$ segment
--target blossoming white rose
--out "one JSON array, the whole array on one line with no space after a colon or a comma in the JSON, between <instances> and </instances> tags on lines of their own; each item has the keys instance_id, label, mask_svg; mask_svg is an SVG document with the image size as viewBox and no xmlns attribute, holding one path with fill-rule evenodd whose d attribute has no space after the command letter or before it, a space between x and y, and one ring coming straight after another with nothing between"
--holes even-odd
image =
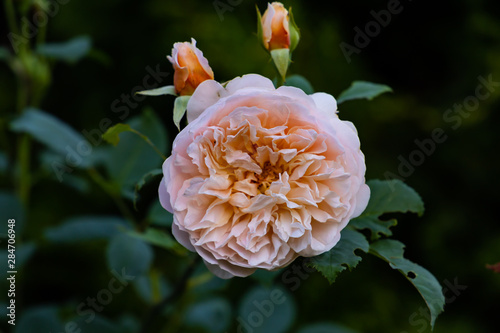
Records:
<instances>
[{"instance_id":1,"label":"blossoming white rose","mask_svg":"<svg viewBox=\"0 0 500 333\"><path fill-rule=\"evenodd\" d=\"M351 219L359 215L366 207L370 193L364 177L366 167L356 130L352 123L340 120L336 114L337 106L334 97L324 93L307 95L300 89L285 86L275 89L271 81L259 75L251 74L230 81L225 88L215 81L207 80L200 84L189 101L187 112L189 124L175 139L171 155L163 165L164 176L159 189L160 200L164 208L174 214L173 234L182 245L200 255L210 270L219 277L248 276L258 268L272 270L288 265L299 256L315 256L331 249L340 240L340 232Z\"/></svg>"}]
</instances>

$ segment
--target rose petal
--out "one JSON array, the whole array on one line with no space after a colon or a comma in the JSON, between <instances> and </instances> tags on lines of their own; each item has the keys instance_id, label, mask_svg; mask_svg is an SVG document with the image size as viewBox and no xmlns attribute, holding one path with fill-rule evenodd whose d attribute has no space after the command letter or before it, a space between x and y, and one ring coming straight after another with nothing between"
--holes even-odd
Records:
<instances>
[{"instance_id":1,"label":"rose petal","mask_svg":"<svg viewBox=\"0 0 500 333\"><path fill-rule=\"evenodd\" d=\"M223 87L217 82L213 80L206 80L200 84L191 97L187 105L187 118L189 123L193 122L197 118L209 107L216 103L220 98L227 95L227 93Z\"/></svg>"},{"instance_id":2,"label":"rose petal","mask_svg":"<svg viewBox=\"0 0 500 333\"><path fill-rule=\"evenodd\" d=\"M162 179L159 186L159 200L163 208L171 213L173 213L173 209L171 204L170 201L170 196L166 188L165 180L163 177Z\"/></svg>"}]
</instances>

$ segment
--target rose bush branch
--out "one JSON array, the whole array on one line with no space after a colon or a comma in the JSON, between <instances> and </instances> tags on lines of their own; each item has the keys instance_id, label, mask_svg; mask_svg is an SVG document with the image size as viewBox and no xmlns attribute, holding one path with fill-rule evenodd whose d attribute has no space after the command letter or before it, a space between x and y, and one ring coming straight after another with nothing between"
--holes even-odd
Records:
<instances>
[{"instance_id":1,"label":"rose bush branch","mask_svg":"<svg viewBox=\"0 0 500 333\"><path fill-rule=\"evenodd\" d=\"M29 12L34 11L33 17L42 16L48 19L45 13L44 2L15 2L11 0L5 0L5 8L9 30L8 38L11 42L12 50L2 48L2 53L0 60L5 60L7 64L15 75L17 83L17 110L18 118L11 121L11 131L15 122L33 108L39 108L46 94L52 78L51 70L54 62L71 58L73 62L82 58L88 53L90 46L82 47L78 46L69 48L60 47L56 53L46 52L49 48L45 42L47 22L37 27L37 39L32 43L28 37L20 34L25 32L23 24L31 24L30 20L26 17ZM31 143L32 132L36 132L36 124L32 124L24 131L19 131L17 142L16 170L13 177L19 198L26 208L29 204L32 181L32 171L30 167L32 154ZM52 43L52 49L65 44ZM77 53L78 57L73 56Z\"/></svg>"},{"instance_id":2,"label":"rose bush branch","mask_svg":"<svg viewBox=\"0 0 500 333\"><path fill-rule=\"evenodd\" d=\"M150 309L144 318L142 326L141 333L145 333L150 332L150 329L153 324L154 320L162 314L166 307L174 303L178 298L182 296L188 285L189 280L201 260L201 258L197 256L191 259L191 261L181 277L174 288L172 293L166 297L159 303Z\"/></svg>"}]
</instances>

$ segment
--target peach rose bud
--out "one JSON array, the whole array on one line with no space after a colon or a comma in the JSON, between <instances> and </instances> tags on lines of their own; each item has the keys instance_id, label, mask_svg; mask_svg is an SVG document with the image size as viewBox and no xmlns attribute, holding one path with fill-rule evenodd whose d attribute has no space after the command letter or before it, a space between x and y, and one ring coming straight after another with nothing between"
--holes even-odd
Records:
<instances>
[{"instance_id":1,"label":"peach rose bud","mask_svg":"<svg viewBox=\"0 0 500 333\"><path fill-rule=\"evenodd\" d=\"M174 84L175 90L178 95L192 95L199 84L206 80L213 79L214 77L214 73L208 63L208 61L203 55L202 51L196 47L196 40L192 38L191 43L187 42L179 42L174 44L172 51L172 56L167 56L167 58L172 64L175 71L174 76Z\"/></svg>"},{"instance_id":2,"label":"peach rose bud","mask_svg":"<svg viewBox=\"0 0 500 333\"><path fill-rule=\"evenodd\" d=\"M267 9L262 16L258 13L260 20L259 34L261 36L264 47L269 51L280 49L288 49L293 50L298 43L299 37L298 29L293 21L293 17L289 11L285 9L282 3L276 2L271 3L273 4L269 4Z\"/></svg>"}]
</instances>

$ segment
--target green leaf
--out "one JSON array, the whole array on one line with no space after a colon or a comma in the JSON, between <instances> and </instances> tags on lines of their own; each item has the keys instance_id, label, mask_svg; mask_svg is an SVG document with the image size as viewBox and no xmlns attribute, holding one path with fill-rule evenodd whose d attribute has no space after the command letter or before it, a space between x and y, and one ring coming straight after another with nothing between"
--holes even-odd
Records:
<instances>
[{"instance_id":1,"label":"green leaf","mask_svg":"<svg viewBox=\"0 0 500 333\"><path fill-rule=\"evenodd\" d=\"M331 250L315 257L311 258L309 265L321 272L328 280L331 285L334 282L339 274L347 268L351 270L363 259L354 252L359 249L367 253L369 249L369 244L364 235L357 231L349 229L344 229L341 233L341 239Z\"/></svg>"},{"instance_id":2,"label":"green leaf","mask_svg":"<svg viewBox=\"0 0 500 333\"><path fill-rule=\"evenodd\" d=\"M363 215L359 217L354 219L349 222L349 226L353 227L359 230L368 229L371 233L371 239L372 241L376 240L380 238L384 235L385 236L391 236L392 232L390 228L397 225L397 219L392 219L387 221L381 220L376 216L365 216Z\"/></svg>"},{"instance_id":3,"label":"green leaf","mask_svg":"<svg viewBox=\"0 0 500 333\"><path fill-rule=\"evenodd\" d=\"M278 275L280 275L283 271L283 269L276 270L274 271L270 271L262 269L258 269L256 272L251 275L251 278L257 280L261 285L269 287L273 285L274 281Z\"/></svg>"},{"instance_id":4,"label":"green leaf","mask_svg":"<svg viewBox=\"0 0 500 333\"><path fill-rule=\"evenodd\" d=\"M36 244L29 242L31 243L23 243L20 245L16 244L15 253L15 268L20 271L24 266L27 263L34 253L36 249ZM4 273L12 269L8 269L8 257L9 253L7 249L7 239L1 239L0 243L4 249L0 251L0 268Z\"/></svg>"},{"instance_id":5,"label":"green leaf","mask_svg":"<svg viewBox=\"0 0 500 333\"><path fill-rule=\"evenodd\" d=\"M16 268L19 269L23 267L29 260L35 252L35 251L37 247L35 243L28 242L30 243L23 243L23 244L16 247Z\"/></svg>"},{"instance_id":6,"label":"green leaf","mask_svg":"<svg viewBox=\"0 0 500 333\"><path fill-rule=\"evenodd\" d=\"M130 231L126 233L134 238L139 239L148 243L154 245L161 247L168 250L174 250L177 254L186 255L186 250L181 246L167 233L157 229L153 228L149 228L143 233L135 231Z\"/></svg>"},{"instance_id":7,"label":"green leaf","mask_svg":"<svg viewBox=\"0 0 500 333\"><path fill-rule=\"evenodd\" d=\"M314 90L310 82L304 77L300 75L295 74L286 78L285 85L287 86L291 86L296 87L302 90L307 94L313 94Z\"/></svg>"},{"instance_id":8,"label":"green leaf","mask_svg":"<svg viewBox=\"0 0 500 333\"><path fill-rule=\"evenodd\" d=\"M290 38L290 52L294 51L298 44L300 39L300 30L297 25L295 21L294 16L292 11L292 7L290 7L289 10L289 16L290 20L289 24Z\"/></svg>"},{"instance_id":9,"label":"green leaf","mask_svg":"<svg viewBox=\"0 0 500 333\"><path fill-rule=\"evenodd\" d=\"M8 157L7 156L4 152L0 151L0 174L2 174L6 173L9 163Z\"/></svg>"},{"instance_id":10,"label":"green leaf","mask_svg":"<svg viewBox=\"0 0 500 333\"><path fill-rule=\"evenodd\" d=\"M172 292L172 288L162 276L157 272L153 271L147 275L143 275L135 279L133 282L135 289L138 294L143 300L149 304L156 304L166 297L166 296Z\"/></svg>"},{"instance_id":11,"label":"green leaf","mask_svg":"<svg viewBox=\"0 0 500 333\"><path fill-rule=\"evenodd\" d=\"M86 317L77 317L72 320L76 325L74 330L71 332L88 333L123 333L123 331L119 325L104 317L98 314L97 313L90 322L87 322L88 318ZM67 328L64 332L70 332ZM49 332L52 333L59 333L59 331L55 332Z\"/></svg>"},{"instance_id":12,"label":"green leaf","mask_svg":"<svg viewBox=\"0 0 500 333\"><path fill-rule=\"evenodd\" d=\"M151 96L170 95L178 96L175 90L175 86L171 85L168 86L165 86L153 89L140 91L136 92L136 94L146 95Z\"/></svg>"},{"instance_id":13,"label":"green leaf","mask_svg":"<svg viewBox=\"0 0 500 333\"><path fill-rule=\"evenodd\" d=\"M135 133L128 132L124 132L119 136L121 137L120 144L110 150L106 157L105 163L109 176L122 188L122 192L127 192L131 190L144 174L155 168L159 168L164 160L152 149L146 141ZM141 115L133 118L127 123L130 127L148 138L157 148L162 153L167 151L167 138L165 130L157 116L151 110L145 110Z\"/></svg>"},{"instance_id":14,"label":"green leaf","mask_svg":"<svg viewBox=\"0 0 500 333\"><path fill-rule=\"evenodd\" d=\"M71 188L72 188L81 193L89 193L90 189L90 185L88 180L85 178L77 176L70 174L66 174L62 183L66 185Z\"/></svg>"},{"instance_id":15,"label":"green leaf","mask_svg":"<svg viewBox=\"0 0 500 333\"><path fill-rule=\"evenodd\" d=\"M90 156L92 152L92 147L84 137L73 129L67 124L53 116L43 111L33 108L27 108L20 117L11 122L11 129L16 132L26 133L30 134L33 138L42 143L68 160L71 160L71 167L86 167L90 166L93 160Z\"/></svg>"},{"instance_id":16,"label":"green leaf","mask_svg":"<svg viewBox=\"0 0 500 333\"><path fill-rule=\"evenodd\" d=\"M66 42L60 43L47 43L37 46L36 52L41 55L49 57L54 59L59 60L65 61L69 63L74 63L80 60L86 56L89 52L91 50L92 44L90 37L86 36L80 36L72 39Z\"/></svg>"},{"instance_id":17,"label":"green leaf","mask_svg":"<svg viewBox=\"0 0 500 333\"><path fill-rule=\"evenodd\" d=\"M35 139L48 147L60 157L56 159L54 154L52 161L46 161L50 166L50 170L54 172L60 181L65 180L61 176L69 170L73 171L73 168L87 168L93 165L97 161L94 157L94 150L91 145L83 136L68 125L52 115L40 110L33 108L27 108L20 117L11 122L10 126L13 131L23 133L28 133Z\"/></svg>"},{"instance_id":18,"label":"green leaf","mask_svg":"<svg viewBox=\"0 0 500 333\"><path fill-rule=\"evenodd\" d=\"M19 314L19 318L16 320L16 324L13 328L12 333L40 332L60 332L64 331L63 325L58 315L58 309L53 306L46 306L44 307L40 306L24 310Z\"/></svg>"},{"instance_id":19,"label":"green leaf","mask_svg":"<svg viewBox=\"0 0 500 333\"><path fill-rule=\"evenodd\" d=\"M9 50L5 47L0 47L0 60L4 60L8 59L11 55Z\"/></svg>"},{"instance_id":20,"label":"green leaf","mask_svg":"<svg viewBox=\"0 0 500 333\"><path fill-rule=\"evenodd\" d=\"M153 178L159 175L162 175L163 173L162 169L154 169L145 174L135 186L134 191L134 198L133 200L134 208L138 209L136 207L137 200L139 196L139 192L146 183L147 182L149 178Z\"/></svg>"},{"instance_id":21,"label":"green leaf","mask_svg":"<svg viewBox=\"0 0 500 333\"><path fill-rule=\"evenodd\" d=\"M151 206L148 212L147 217L148 220L151 225L159 226L164 227L171 227L173 222L173 214L165 210L161 205L159 201L155 201Z\"/></svg>"},{"instance_id":22,"label":"green leaf","mask_svg":"<svg viewBox=\"0 0 500 333\"><path fill-rule=\"evenodd\" d=\"M103 135L102 133L102 138L109 143L115 146L120 142L119 134L123 132L132 132L132 128L128 124L118 123L118 124L111 126Z\"/></svg>"},{"instance_id":23,"label":"green leaf","mask_svg":"<svg viewBox=\"0 0 500 333\"><path fill-rule=\"evenodd\" d=\"M421 198L416 191L399 180L394 180L385 181L379 180L370 180L367 183L371 191L370 199L367 207L362 215L373 215L378 216L385 213L406 212L410 212L417 213L420 217L424 211L424 204Z\"/></svg>"},{"instance_id":24,"label":"green leaf","mask_svg":"<svg viewBox=\"0 0 500 333\"><path fill-rule=\"evenodd\" d=\"M431 325L433 328L437 316L444 310L445 299L440 284L432 274L424 268L408 260L403 257L404 249L404 244L396 240L384 239L376 242L370 245L370 253L374 254L389 263L392 268L400 271L416 288L426 303L431 313Z\"/></svg>"},{"instance_id":25,"label":"green leaf","mask_svg":"<svg viewBox=\"0 0 500 333\"><path fill-rule=\"evenodd\" d=\"M132 237L126 234L120 234L113 237L107 248L107 259L109 268L119 272L123 269L130 275L136 278L144 274L149 271L153 258L153 252L150 246L138 238Z\"/></svg>"},{"instance_id":26,"label":"green leaf","mask_svg":"<svg viewBox=\"0 0 500 333\"><path fill-rule=\"evenodd\" d=\"M201 329L203 330L203 332L207 331L211 333L217 333L226 331L228 329L231 322L231 306L229 302L223 298L217 297L219 298L212 298L192 305L186 312L184 321L186 326Z\"/></svg>"},{"instance_id":27,"label":"green leaf","mask_svg":"<svg viewBox=\"0 0 500 333\"><path fill-rule=\"evenodd\" d=\"M386 92L392 92L392 89L388 85L379 84L363 81L354 81L349 88L341 93L337 99L337 103L340 104L346 101L356 99L366 99L371 100L377 96Z\"/></svg>"},{"instance_id":28,"label":"green leaf","mask_svg":"<svg viewBox=\"0 0 500 333\"><path fill-rule=\"evenodd\" d=\"M176 98L174 103L173 118L174 123L179 130L180 132L180 122L182 119L186 111L188 102L191 96L180 96Z\"/></svg>"},{"instance_id":29,"label":"green leaf","mask_svg":"<svg viewBox=\"0 0 500 333\"><path fill-rule=\"evenodd\" d=\"M264 43L263 36L262 19L262 15L259 9L257 4L255 4L257 15L257 37L260 43L267 52L267 47Z\"/></svg>"},{"instance_id":30,"label":"green leaf","mask_svg":"<svg viewBox=\"0 0 500 333\"><path fill-rule=\"evenodd\" d=\"M287 71L290 61L290 51L287 47L282 49L275 49L270 52L271 56L276 67L284 82L285 80Z\"/></svg>"},{"instance_id":31,"label":"green leaf","mask_svg":"<svg viewBox=\"0 0 500 333\"><path fill-rule=\"evenodd\" d=\"M131 132L137 135L142 139L156 151L161 158L166 159L162 152L155 146L147 136L134 129L127 124L118 123L107 130L102 136L104 140L116 146L120 142L119 134L123 132Z\"/></svg>"},{"instance_id":32,"label":"green leaf","mask_svg":"<svg viewBox=\"0 0 500 333\"><path fill-rule=\"evenodd\" d=\"M253 333L269 333L267 332L280 333L288 332L295 319L296 309L293 297L288 291L281 287L276 286L272 288L266 288L259 286L248 291L242 299L239 309L238 323L248 331L253 330ZM260 325L253 325L255 319L253 313L260 313L263 320L259 320Z\"/></svg>"},{"instance_id":33,"label":"green leaf","mask_svg":"<svg viewBox=\"0 0 500 333\"><path fill-rule=\"evenodd\" d=\"M331 323L315 323L317 324L312 324L307 326L300 329L297 333L357 333L356 331L340 325Z\"/></svg>"},{"instance_id":34,"label":"green leaf","mask_svg":"<svg viewBox=\"0 0 500 333\"><path fill-rule=\"evenodd\" d=\"M23 231L25 220L25 210L23 206L18 197L8 192L0 191L0 221L4 221L0 225L0 238L4 238L7 237L8 230L8 226L7 221L10 219L15 219L15 229L17 237L21 236Z\"/></svg>"},{"instance_id":35,"label":"green leaf","mask_svg":"<svg viewBox=\"0 0 500 333\"><path fill-rule=\"evenodd\" d=\"M195 295L199 297L205 296L208 297L213 297L214 293L220 292L224 290L231 281L228 279L222 279L217 277L211 272L208 269L205 264L198 264L195 269L193 273L192 277L189 282L190 291Z\"/></svg>"},{"instance_id":36,"label":"green leaf","mask_svg":"<svg viewBox=\"0 0 500 333\"><path fill-rule=\"evenodd\" d=\"M109 239L116 235L121 234L123 230L130 229L131 227L129 223L122 218L109 216L80 216L67 219L59 226L47 229L45 232L45 237L52 242L69 243L80 241L86 241L100 239Z\"/></svg>"},{"instance_id":37,"label":"green leaf","mask_svg":"<svg viewBox=\"0 0 500 333\"><path fill-rule=\"evenodd\" d=\"M140 331L141 326L141 322L134 316L130 314L126 314L119 317L118 323L120 327L120 333L136 333Z\"/></svg>"},{"instance_id":38,"label":"green leaf","mask_svg":"<svg viewBox=\"0 0 500 333\"><path fill-rule=\"evenodd\" d=\"M380 220L379 216L386 213L411 212L422 215L424 211L424 205L422 200L418 194L411 188L399 180L391 180L387 181L377 180L370 180L367 183L370 188L371 193L368 205L364 212L357 218L350 221L349 225L359 230L368 229L371 233L371 240L373 241L385 236L391 236L393 232L389 229L397 224L397 220L393 219L389 220Z\"/></svg>"}]
</instances>

